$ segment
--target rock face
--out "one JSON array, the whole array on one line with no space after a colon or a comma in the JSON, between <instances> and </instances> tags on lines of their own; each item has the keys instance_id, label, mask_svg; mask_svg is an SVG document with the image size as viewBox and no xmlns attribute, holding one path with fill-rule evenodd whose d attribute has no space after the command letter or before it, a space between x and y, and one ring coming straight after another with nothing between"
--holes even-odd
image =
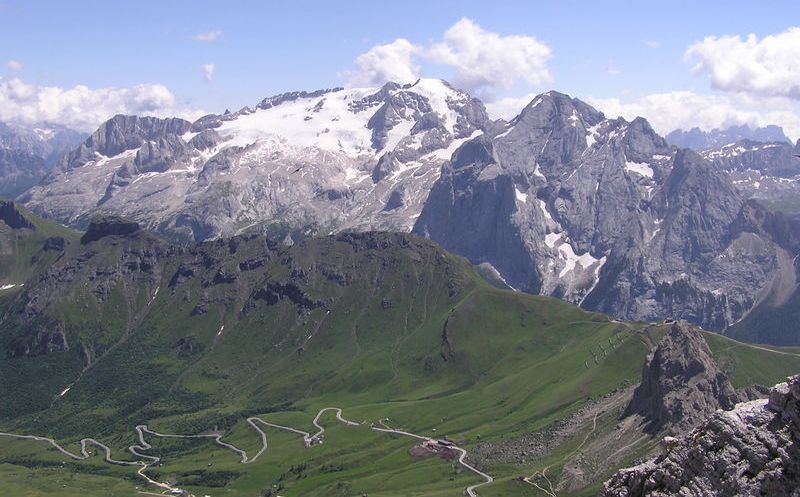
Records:
<instances>
[{"instance_id":1,"label":"rock face","mask_svg":"<svg viewBox=\"0 0 800 497\"><path fill-rule=\"evenodd\" d=\"M684 322L675 322L656 349L648 358L642 370L642 379L625 411L625 415L640 414L648 421L647 432L657 433L665 429L673 433L684 432L698 424L718 409L731 409L740 398L729 380L712 358L711 353L700 331Z\"/></svg>"},{"instance_id":2,"label":"rock face","mask_svg":"<svg viewBox=\"0 0 800 497\"><path fill-rule=\"evenodd\" d=\"M800 376L795 376L772 389L769 400L757 400L739 404L732 411L717 411L705 422L684 437L670 440L665 454L638 466L620 471L605 484L602 495L606 497L648 497L701 495L711 497L749 496L800 497Z\"/></svg>"}]
</instances>

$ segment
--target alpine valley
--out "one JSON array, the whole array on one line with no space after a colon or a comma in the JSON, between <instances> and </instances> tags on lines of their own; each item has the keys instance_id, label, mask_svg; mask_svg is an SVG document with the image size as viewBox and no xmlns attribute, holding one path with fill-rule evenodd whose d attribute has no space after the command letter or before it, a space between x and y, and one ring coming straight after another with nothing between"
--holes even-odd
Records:
<instances>
[{"instance_id":1,"label":"alpine valley","mask_svg":"<svg viewBox=\"0 0 800 497\"><path fill-rule=\"evenodd\" d=\"M38 497L161 495L229 497L429 496L433 497L751 495L797 496L800 425L800 299L797 288L800 221L793 210L755 182L794 185L797 145L748 139L696 151L671 145L643 119L610 118L578 99L553 91L538 95L511 121L492 120L479 100L441 80L421 79L412 84L288 93L262 100L256 106L196 120L116 115L49 167L42 161L45 178L0 205L0 484L3 495Z\"/></svg>"},{"instance_id":2,"label":"alpine valley","mask_svg":"<svg viewBox=\"0 0 800 497\"><path fill-rule=\"evenodd\" d=\"M719 427L702 425L714 412L748 400L759 413L754 426L763 436L747 437L747 425L737 424L740 452L719 455L743 470L702 488L725 488L732 481L752 489L796 489L791 463L796 451L796 386L778 388L782 401L761 402L772 386L800 369L799 350L747 345L676 321L656 325L618 321L553 298L500 289L487 283L466 259L448 254L437 244L411 234L367 232L304 238L289 246L252 234L178 246L146 231L135 222L111 216L94 217L82 234L44 220L8 201L0 206L0 273L2 277L0 333L0 479L4 493L17 496L120 496L164 492L175 495L244 496L456 496L593 495L637 487L637 475L656 471L661 460L618 474L603 491L603 483L619 468L659 451L660 438L699 432L714 446L725 443ZM691 476L676 474L669 481L691 480Z\"/></svg>"}]
</instances>

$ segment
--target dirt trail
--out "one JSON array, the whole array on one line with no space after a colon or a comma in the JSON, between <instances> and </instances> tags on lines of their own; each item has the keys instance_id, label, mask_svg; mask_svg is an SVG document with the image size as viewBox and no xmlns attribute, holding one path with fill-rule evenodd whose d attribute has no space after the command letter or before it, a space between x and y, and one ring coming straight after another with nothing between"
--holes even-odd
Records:
<instances>
[{"instance_id":1,"label":"dirt trail","mask_svg":"<svg viewBox=\"0 0 800 497\"><path fill-rule=\"evenodd\" d=\"M523 481L531 485L551 497L557 497L555 490L555 488L547 475L547 471L554 464L550 464L535 474L523 479ZM587 433L581 443L571 452L560 461L565 462L567 461L581 450L587 442L591 435L595 433L597 426L597 418L600 413L596 412L593 418L591 431ZM548 488L545 488L539 485L535 480L538 475L546 483Z\"/></svg>"}]
</instances>

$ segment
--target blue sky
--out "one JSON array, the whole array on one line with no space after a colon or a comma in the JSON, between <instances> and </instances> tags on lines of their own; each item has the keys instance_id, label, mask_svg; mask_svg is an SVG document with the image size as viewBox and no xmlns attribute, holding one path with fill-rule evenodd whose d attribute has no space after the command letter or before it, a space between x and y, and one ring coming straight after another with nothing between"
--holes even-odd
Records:
<instances>
[{"instance_id":1,"label":"blue sky","mask_svg":"<svg viewBox=\"0 0 800 497\"><path fill-rule=\"evenodd\" d=\"M693 73L693 61L683 59L688 47L708 36L756 34L758 40L783 33L799 23L794 2L770 2L769 8L751 2L522 2L416 1L394 2L204 2L170 1L104 2L26 1L0 0L0 83L17 80L33 88L53 87L67 90L81 84L93 89L130 88L140 85L163 85L175 99L167 106L179 112L201 109L212 113L257 103L261 98L284 91L346 85L353 79L354 59L374 47L403 38L424 51L442 41L445 32L463 18L500 37L515 35L530 37L551 51L545 63L549 79L534 84L522 77L513 83L467 89L495 101L508 97L523 98L552 88L563 91L621 113L647 109L645 104L634 106L649 95L683 91L702 97L719 97L733 108L762 114L743 114L737 119L756 123L769 117L764 108L796 110L797 98L761 89L742 91L742 85L712 85L713 69ZM420 75L453 79L455 68L434 58L418 56L415 62ZM19 108L3 111L4 100L0 96L0 118L25 114ZM195 36L219 31L214 41L195 41ZM211 79L204 76L203 65L214 64ZM719 123L738 118L718 116ZM674 120L682 125L690 116Z\"/></svg>"}]
</instances>

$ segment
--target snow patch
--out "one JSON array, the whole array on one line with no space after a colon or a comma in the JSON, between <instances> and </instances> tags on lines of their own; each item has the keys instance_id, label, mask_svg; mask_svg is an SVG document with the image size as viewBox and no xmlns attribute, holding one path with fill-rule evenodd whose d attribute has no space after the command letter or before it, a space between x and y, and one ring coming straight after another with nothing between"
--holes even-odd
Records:
<instances>
[{"instance_id":1,"label":"snow patch","mask_svg":"<svg viewBox=\"0 0 800 497\"><path fill-rule=\"evenodd\" d=\"M538 163L536 163L534 167L533 174L535 176L540 178L544 180L546 180L546 178L542 172L541 171Z\"/></svg>"},{"instance_id":2,"label":"snow patch","mask_svg":"<svg viewBox=\"0 0 800 497\"><path fill-rule=\"evenodd\" d=\"M518 189L517 189L515 185L515 195L517 200L523 203L527 203L528 194L522 192Z\"/></svg>"},{"instance_id":3,"label":"snow patch","mask_svg":"<svg viewBox=\"0 0 800 497\"><path fill-rule=\"evenodd\" d=\"M626 161L625 168L627 171L635 173L648 178L653 178L653 171L649 164L644 162L640 163L630 161Z\"/></svg>"},{"instance_id":4,"label":"snow patch","mask_svg":"<svg viewBox=\"0 0 800 497\"><path fill-rule=\"evenodd\" d=\"M548 233L545 237L545 244L550 248L555 248L557 242L561 239L562 235L558 233Z\"/></svg>"},{"instance_id":5,"label":"snow patch","mask_svg":"<svg viewBox=\"0 0 800 497\"><path fill-rule=\"evenodd\" d=\"M565 261L565 265L559 274L559 277L562 278L567 274L575 269L579 264L582 269L590 268L594 264L598 263L600 259L595 258L588 252L580 255L576 254L569 243L566 242L559 245L558 250L561 258Z\"/></svg>"},{"instance_id":6,"label":"snow patch","mask_svg":"<svg viewBox=\"0 0 800 497\"><path fill-rule=\"evenodd\" d=\"M239 116L235 119L223 122L217 131L222 137L228 137L227 146L246 146L271 137L283 137L294 146L303 147L314 147L325 150L344 153L350 156L373 154L371 142L371 132L367 127L367 123L372 114L368 112L354 112L350 107L350 103L374 93L375 88L342 90L328 93L320 97L300 98L266 109L259 109L250 114Z\"/></svg>"},{"instance_id":7,"label":"snow patch","mask_svg":"<svg viewBox=\"0 0 800 497\"><path fill-rule=\"evenodd\" d=\"M445 160L450 160L453 154L462 144L483 134L481 130L476 130L469 136L465 138L457 139L452 140L448 147L441 149L439 149L426 155L425 157L430 157Z\"/></svg>"}]
</instances>

